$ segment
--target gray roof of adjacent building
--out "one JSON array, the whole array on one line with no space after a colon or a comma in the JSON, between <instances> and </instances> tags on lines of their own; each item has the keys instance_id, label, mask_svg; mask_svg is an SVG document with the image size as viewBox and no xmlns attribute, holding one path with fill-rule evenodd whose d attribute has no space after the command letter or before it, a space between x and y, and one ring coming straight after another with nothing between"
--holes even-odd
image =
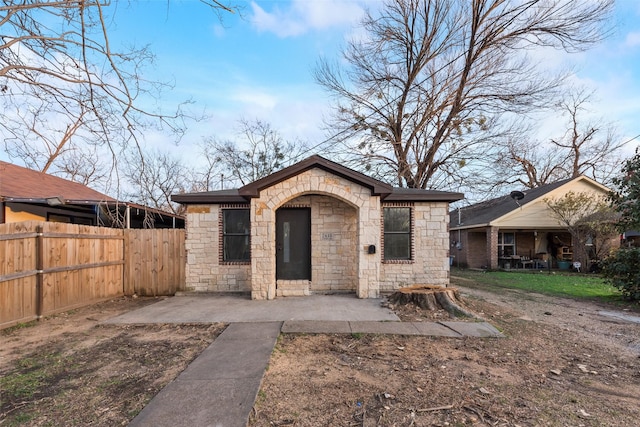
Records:
<instances>
[{"instance_id":1,"label":"gray roof of adjacent building","mask_svg":"<svg viewBox=\"0 0 640 427\"><path fill-rule=\"evenodd\" d=\"M574 178L569 178L531 189L525 189L521 191L523 198L519 199L509 194L450 211L450 230L484 226L488 226L494 221L515 210L525 206L543 197L554 190L574 180L581 179L585 179L599 186L605 187L585 176L581 176Z\"/></svg>"}]
</instances>

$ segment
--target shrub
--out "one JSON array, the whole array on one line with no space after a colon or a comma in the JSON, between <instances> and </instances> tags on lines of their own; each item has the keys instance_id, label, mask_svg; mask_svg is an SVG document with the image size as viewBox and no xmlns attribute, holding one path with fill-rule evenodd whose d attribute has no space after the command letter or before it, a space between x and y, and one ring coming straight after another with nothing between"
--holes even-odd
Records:
<instances>
[{"instance_id":1,"label":"shrub","mask_svg":"<svg viewBox=\"0 0 640 427\"><path fill-rule=\"evenodd\" d=\"M626 299L640 301L640 267L640 248L631 248L627 249L620 249L603 261L602 273L606 280L621 291Z\"/></svg>"}]
</instances>

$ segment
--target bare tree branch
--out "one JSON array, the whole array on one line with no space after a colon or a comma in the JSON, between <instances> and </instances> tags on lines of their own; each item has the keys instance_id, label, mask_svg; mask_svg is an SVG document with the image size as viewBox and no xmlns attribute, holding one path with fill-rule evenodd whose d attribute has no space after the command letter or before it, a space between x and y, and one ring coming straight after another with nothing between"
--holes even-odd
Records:
<instances>
[{"instance_id":1,"label":"bare tree branch","mask_svg":"<svg viewBox=\"0 0 640 427\"><path fill-rule=\"evenodd\" d=\"M557 103L556 113L567 117L566 130L559 138L551 138L549 142L536 142L535 138L528 137L526 132L522 133L521 138L508 141L504 151L496 163L500 174L521 183L528 188L533 188L559 180L585 175L601 183L608 184L617 172L622 161L622 149L630 141L624 141L617 135L613 126L602 119L598 120L586 118L589 103L593 94L582 88L572 89L567 94L564 99Z\"/></svg>"},{"instance_id":2,"label":"bare tree branch","mask_svg":"<svg viewBox=\"0 0 640 427\"><path fill-rule=\"evenodd\" d=\"M102 147L111 153L111 164L115 165L120 152L130 146L137 146L144 132L156 128L179 141L185 130L186 114L182 105L176 106L176 111L154 111L147 106L159 98L164 90L172 88L170 84L145 80L143 76L144 68L153 64L154 57L148 46L121 49L111 45L108 24L117 1L94 0L57 1L53 0L26 0L22 1L5 1L0 8L0 102L5 112L0 123L0 133L3 137L5 149L12 158L21 158L27 165L44 171L48 170L68 152L85 147ZM215 10L231 11L232 7L216 0L202 2Z\"/></svg>"},{"instance_id":3,"label":"bare tree branch","mask_svg":"<svg viewBox=\"0 0 640 427\"><path fill-rule=\"evenodd\" d=\"M509 126L501 124L500 119L505 113L522 114L546 106L559 90L564 75L547 76L526 54L529 48L540 46L562 49L569 52L583 50L602 39L601 25L611 12L613 1L606 0L578 3L568 0L536 0L522 1L484 0L461 1L439 0L386 0L378 15L366 14L362 24L367 35L350 41L342 55L346 66L321 59L315 72L315 78L336 100L334 115L327 125L337 137L334 141L365 160L369 168L402 186L428 188L447 180L469 179L477 175L477 169L470 167L473 163L486 166L497 149L486 145L493 141L499 141L510 134Z\"/></svg>"},{"instance_id":4,"label":"bare tree branch","mask_svg":"<svg viewBox=\"0 0 640 427\"><path fill-rule=\"evenodd\" d=\"M221 166L222 171L226 172L229 179L238 182L243 185L266 176L294 162L298 155L305 150L305 144L299 141L285 141L280 134L267 123L257 119L253 120L239 119L238 137L236 141L229 140L221 141L211 138L207 139L202 146L204 156L208 158L210 165L216 164Z\"/></svg>"}]
</instances>

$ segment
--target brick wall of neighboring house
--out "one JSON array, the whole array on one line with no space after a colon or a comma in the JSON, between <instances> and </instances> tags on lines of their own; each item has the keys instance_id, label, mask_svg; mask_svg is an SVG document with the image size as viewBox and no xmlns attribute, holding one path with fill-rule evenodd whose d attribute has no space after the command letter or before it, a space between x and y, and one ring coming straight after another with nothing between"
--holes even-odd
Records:
<instances>
[{"instance_id":1,"label":"brick wall of neighboring house","mask_svg":"<svg viewBox=\"0 0 640 427\"><path fill-rule=\"evenodd\" d=\"M399 287L416 284L449 285L449 238L448 225L449 219L446 203L430 202L432 203L413 203L413 214L414 224L413 229L414 251L414 258L412 262L382 262L380 269L380 288L382 292L391 292Z\"/></svg>"},{"instance_id":2,"label":"brick wall of neighboring house","mask_svg":"<svg viewBox=\"0 0 640 427\"><path fill-rule=\"evenodd\" d=\"M480 268L488 266L488 260L486 242L486 233L483 231L469 231L465 230L462 231L463 239L462 246L463 244L463 250L466 255L466 265L461 265L462 267L475 268Z\"/></svg>"}]
</instances>

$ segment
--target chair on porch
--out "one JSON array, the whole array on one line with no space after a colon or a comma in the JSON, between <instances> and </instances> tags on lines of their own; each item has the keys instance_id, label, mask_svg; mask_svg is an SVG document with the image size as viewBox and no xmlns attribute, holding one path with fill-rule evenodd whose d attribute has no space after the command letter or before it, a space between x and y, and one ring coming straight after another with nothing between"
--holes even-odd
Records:
<instances>
[{"instance_id":1,"label":"chair on porch","mask_svg":"<svg viewBox=\"0 0 640 427\"><path fill-rule=\"evenodd\" d=\"M530 257L526 256L521 256L520 259L519 264L523 269L528 268L532 268L534 264L534 260L531 260Z\"/></svg>"}]
</instances>

